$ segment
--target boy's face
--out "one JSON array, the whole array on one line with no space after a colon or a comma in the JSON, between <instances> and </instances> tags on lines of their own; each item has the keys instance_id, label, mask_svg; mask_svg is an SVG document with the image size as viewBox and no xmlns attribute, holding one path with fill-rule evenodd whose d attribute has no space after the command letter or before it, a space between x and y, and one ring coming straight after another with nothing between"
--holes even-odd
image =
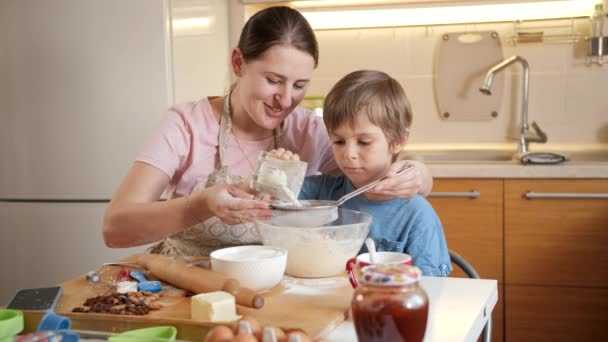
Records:
<instances>
[{"instance_id":1,"label":"boy's face","mask_svg":"<svg viewBox=\"0 0 608 342\"><path fill-rule=\"evenodd\" d=\"M346 122L341 125L330 133L330 138L332 142L332 147L335 159L342 172L346 175L357 188L365 185L384 176L388 171L392 163L392 158L395 153L399 152L402 146L390 146L381 128L371 123L365 111L357 113L353 122Z\"/></svg>"}]
</instances>

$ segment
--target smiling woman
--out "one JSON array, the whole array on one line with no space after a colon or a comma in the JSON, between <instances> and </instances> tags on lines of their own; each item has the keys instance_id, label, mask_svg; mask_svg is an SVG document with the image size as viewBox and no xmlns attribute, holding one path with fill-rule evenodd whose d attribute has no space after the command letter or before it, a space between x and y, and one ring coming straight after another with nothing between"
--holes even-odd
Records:
<instances>
[{"instance_id":1,"label":"smiling woman","mask_svg":"<svg viewBox=\"0 0 608 342\"><path fill-rule=\"evenodd\" d=\"M296 152L308 165L307 174L336 172L337 168L323 121L311 111L297 107L304 98L313 71L318 63L318 48L314 33L308 23L299 12L287 7L278 6L265 9L252 16L244 26L238 44L231 54L231 68L237 80L225 97L207 97L199 101L177 105L170 109L158 128L150 137L106 210L103 231L106 244L113 247L123 247L158 242L151 250L155 253L193 255L207 255L214 250L225 246L261 243L260 239L251 222L256 220L269 218L272 214L266 203L255 199L244 181L255 172L252 161L261 152L269 149L283 148ZM433 182L424 164L418 164L418 171L405 176L392 177L404 162L397 162L388 172L390 179L385 182L383 191L392 196L411 197L417 192L428 193ZM169 201L157 202L164 190L171 194Z\"/></svg>"}]
</instances>

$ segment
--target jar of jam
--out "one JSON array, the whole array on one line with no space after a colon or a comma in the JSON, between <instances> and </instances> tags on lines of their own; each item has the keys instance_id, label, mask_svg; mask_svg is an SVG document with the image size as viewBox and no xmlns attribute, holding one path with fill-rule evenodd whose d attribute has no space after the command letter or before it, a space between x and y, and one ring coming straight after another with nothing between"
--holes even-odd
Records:
<instances>
[{"instance_id":1,"label":"jar of jam","mask_svg":"<svg viewBox=\"0 0 608 342\"><path fill-rule=\"evenodd\" d=\"M351 304L353 318L357 336L359 342L402 341L413 342L422 341L425 334L428 316L429 302L427 294L419 284L422 272L415 266L396 264L377 264L363 267L359 279L359 285L356 289Z\"/></svg>"}]
</instances>

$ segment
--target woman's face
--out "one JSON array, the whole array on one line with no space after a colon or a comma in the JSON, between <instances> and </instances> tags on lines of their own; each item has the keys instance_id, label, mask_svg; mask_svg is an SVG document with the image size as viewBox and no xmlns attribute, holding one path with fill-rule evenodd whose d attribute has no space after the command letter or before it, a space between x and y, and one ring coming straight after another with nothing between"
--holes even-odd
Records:
<instances>
[{"instance_id":1,"label":"woman's face","mask_svg":"<svg viewBox=\"0 0 608 342\"><path fill-rule=\"evenodd\" d=\"M304 98L315 64L313 57L307 53L287 45L275 45L267 50L261 57L248 63L241 63L235 66L233 61L234 70L239 79L237 87L240 106L258 126L268 129L277 128L282 122Z\"/></svg>"}]
</instances>

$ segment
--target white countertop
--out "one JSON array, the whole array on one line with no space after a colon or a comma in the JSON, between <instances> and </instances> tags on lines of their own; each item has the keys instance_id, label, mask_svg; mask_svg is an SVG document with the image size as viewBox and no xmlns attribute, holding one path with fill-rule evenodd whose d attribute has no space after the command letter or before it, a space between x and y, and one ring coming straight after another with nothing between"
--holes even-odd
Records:
<instances>
[{"instance_id":1,"label":"white countertop","mask_svg":"<svg viewBox=\"0 0 608 342\"><path fill-rule=\"evenodd\" d=\"M428 162L427 165L430 169L434 178L608 178L608 162L566 162L562 164L554 165L524 165L504 162L482 163L452 163Z\"/></svg>"},{"instance_id":2,"label":"white countertop","mask_svg":"<svg viewBox=\"0 0 608 342\"><path fill-rule=\"evenodd\" d=\"M531 144L531 152L551 152L566 156L569 160L560 164L550 165L524 165L512 159L519 160L517 153L517 143L456 144L415 144L407 145L405 150L401 154L401 158L421 160L431 169L434 178L608 178L608 144ZM587 159L580 159L581 154L587 155ZM498 157L494 161L493 157Z\"/></svg>"},{"instance_id":3,"label":"white countertop","mask_svg":"<svg viewBox=\"0 0 608 342\"><path fill-rule=\"evenodd\" d=\"M447 341L476 341L480 335L497 302L498 297L497 280L458 278L422 277L421 284L429 296L430 307L425 340L426 342ZM353 322L349 319L341 324L334 330L323 336L330 341L341 342L357 341Z\"/></svg>"}]
</instances>

